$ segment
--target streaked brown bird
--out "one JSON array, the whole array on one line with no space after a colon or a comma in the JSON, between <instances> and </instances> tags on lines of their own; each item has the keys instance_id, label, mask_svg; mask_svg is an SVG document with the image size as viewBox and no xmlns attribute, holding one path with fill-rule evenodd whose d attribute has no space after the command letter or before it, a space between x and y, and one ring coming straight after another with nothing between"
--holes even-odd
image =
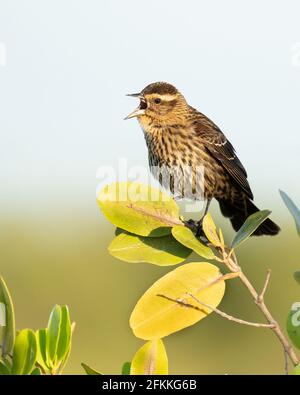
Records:
<instances>
[{"instance_id":1,"label":"streaked brown bird","mask_svg":"<svg viewBox=\"0 0 300 395\"><path fill-rule=\"evenodd\" d=\"M246 171L236 154L232 145L218 127L207 117L189 105L182 94L173 85L163 82L157 82L149 85L139 93L127 95L140 98L140 106L124 119L137 117L144 133L149 153L149 163L151 170L163 186L168 187L176 196L181 197L195 198L198 180L197 171L203 169L202 195L207 201L205 212L198 226L201 227L203 217L207 212L212 198L216 198L219 203L222 214L230 219L233 227L236 231L242 226L248 216L258 211L253 202L253 195L248 182ZM254 235L276 235L280 229L272 220L267 219L255 230ZM157 171L158 167L168 169L169 175L169 186L164 182L161 173Z\"/></svg>"}]
</instances>

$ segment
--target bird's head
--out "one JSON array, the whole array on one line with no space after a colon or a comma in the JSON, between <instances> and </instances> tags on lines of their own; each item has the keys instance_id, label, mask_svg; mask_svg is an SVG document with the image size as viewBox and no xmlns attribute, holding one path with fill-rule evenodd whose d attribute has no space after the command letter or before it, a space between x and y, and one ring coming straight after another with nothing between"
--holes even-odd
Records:
<instances>
[{"instance_id":1,"label":"bird's head","mask_svg":"<svg viewBox=\"0 0 300 395\"><path fill-rule=\"evenodd\" d=\"M140 102L139 106L124 119L128 119L137 117L142 124L146 124L153 121L158 123L167 124L171 123L174 124L183 121L187 111L188 106L184 97L173 85L163 82L157 82L149 85L143 89L140 93L130 94L128 96L139 98Z\"/></svg>"}]
</instances>

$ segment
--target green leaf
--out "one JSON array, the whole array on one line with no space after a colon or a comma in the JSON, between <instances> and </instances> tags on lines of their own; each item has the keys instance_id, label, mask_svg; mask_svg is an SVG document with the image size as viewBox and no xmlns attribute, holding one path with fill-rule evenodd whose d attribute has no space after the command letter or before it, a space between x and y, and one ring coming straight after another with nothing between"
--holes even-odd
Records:
<instances>
[{"instance_id":1,"label":"green leaf","mask_svg":"<svg viewBox=\"0 0 300 395\"><path fill-rule=\"evenodd\" d=\"M295 273L294 271L294 277L298 284L300 285L300 271L296 271Z\"/></svg>"},{"instance_id":2,"label":"green leaf","mask_svg":"<svg viewBox=\"0 0 300 395\"><path fill-rule=\"evenodd\" d=\"M71 323L69 313L67 306L60 306L56 305L51 312L46 333L46 354L48 358L47 361L50 366L56 371L60 363L65 361L67 356L69 355L69 351L71 346Z\"/></svg>"},{"instance_id":3,"label":"green leaf","mask_svg":"<svg viewBox=\"0 0 300 395\"><path fill-rule=\"evenodd\" d=\"M103 374L90 367L86 364L85 363L81 363L81 365L85 371L87 375L101 375Z\"/></svg>"},{"instance_id":4,"label":"green leaf","mask_svg":"<svg viewBox=\"0 0 300 395\"><path fill-rule=\"evenodd\" d=\"M29 329L25 329L20 331L17 335L15 342L13 353L13 357L12 374L15 375L26 375L30 374L33 368L36 361L37 349L36 339L35 335L33 331Z\"/></svg>"},{"instance_id":5,"label":"green leaf","mask_svg":"<svg viewBox=\"0 0 300 395\"><path fill-rule=\"evenodd\" d=\"M47 329L41 329L37 331L36 330L37 350L37 360L40 365L46 370L49 370L49 365L47 355L47 348L46 344L47 340Z\"/></svg>"},{"instance_id":6,"label":"green leaf","mask_svg":"<svg viewBox=\"0 0 300 395\"><path fill-rule=\"evenodd\" d=\"M300 362L292 371L291 373L294 375L300 375Z\"/></svg>"},{"instance_id":7,"label":"green leaf","mask_svg":"<svg viewBox=\"0 0 300 395\"><path fill-rule=\"evenodd\" d=\"M196 238L192 231L186 227L182 226L175 226L172 230L172 234L176 240L188 248L193 250L194 251L199 255L207 259L213 259L216 257L215 256L211 249L203 244L200 240Z\"/></svg>"},{"instance_id":8,"label":"green leaf","mask_svg":"<svg viewBox=\"0 0 300 395\"><path fill-rule=\"evenodd\" d=\"M263 210L255 213L251 215L247 218L245 222L236 234L232 242L231 247L231 248L235 248L248 239L251 235L266 219L270 214L272 212L268 210Z\"/></svg>"},{"instance_id":9,"label":"green leaf","mask_svg":"<svg viewBox=\"0 0 300 395\"><path fill-rule=\"evenodd\" d=\"M168 360L165 348L163 343L161 339L149 341L140 348L135 355L132 360L131 367L131 375L168 375Z\"/></svg>"},{"instance_id":10,"label":"green leaf","mask_svg":"<svg viewBox=\"0 0 300 395\"><path fill-rule=\"evenodd\" d=\"M174 265L182 262L190 255L191 250L185 247L176 241L172 235L165 236L158 238L149 238L142 236L133 235L125 231L123 231L112 241L108 248L110 254L117 258L127 262L147 262L161 266Z\"/></svg>"},{"instance_id":11,"label":"green leaf","mask_svg":"<svg viewBox=\"0 0 300 395\"><path fill-rule=\"evenodd\" d=\"M31 372L31 375L42 375L41 369L37 367Z\"/></svg>"},{"instance_id":12,"label":"green leaf","mask_svg":"<svg viewBox=\"0 0 300 395\"><path fill-rule=\"evenodd\" d=\"M298 234L300 237L300 211L299 209L288 195L284 192L280 190L280 194L283 200L293 217L295 221Z\"/></svg>"},{"instance_id":13,"label":"green leaf","mask_svg":"<svg viewBox=\"0 0 300 395\"><path fill-rule=\"evenodd\" d=\"M61 309L61 320L60 325L59 338L56 356L57 357L57 361L62 361L68 353L71 345L71 323L70 318L69 311L67 306L62 306Z\"/></svg>"},{"instance_id":14,"label":"green leaf","mask_svg":"<svg viewBox=\"0 0 300 395\"><path fill-rule=\"evenodd\" d=\"M205 235L210 242L216 247L221 247L222 245L217 232L216 226L210 214L211 213L207 213L203 219L203 224L202 222L203 228L203 232L204 230Z\"/></svg>"},{"instance_id":15,"label":"green leaf","mask_svg":"<svg viewBox=\"0 0 300 395\"><path fill-rule=\"evenodd\" d=\"M300 348L300 302L295 302L292 306L287 318L287 322L286 327L287 327L287 331L292 342L299 350Z\"/></svg>"},{"instance_id":16,"label":"green leaf","mask_svg":"<svg viewBox=\"0 0 300 395\"><path fill-rule=\"evenodd\" d=\"M0 375L9 375L11 374L11 370L9 368L8 364L6 364L2 361L0 359Z\"/></svg>"},{"instance_id":17,"label":"green leaf","mask_svg":"<svg viewBox=\"0 0 300 395\"><path fill-rule=\"evenodd\" d=\"M130 326L137 337L147 340L156 340L194 324L204 318L213 311L211 309L202 305L193 298L190 294L197 298L202 302L214 308L218 306L223 297L225 289L225 282L222 278L219 268L207 262L192 262L183 265L173 270L165 275L153 284L144 294L137 303L130 317Z\"/></svg>"},{"instance_id":18,"label":"green leaf","mask_svg":"<svg viewBox=\"0 0 300 395\"><path fill-rule=\"evenodd\" d=\"M156 188L151 187L140 183L125 182L121 182L108 185L102 189L97 198L98 203L101 209L108 220L115 225L127 231L138 235L152 237L160 237L171 233L171 227L175 225L180 225L182 222L179 217L179 207L172 198L165 193Z\"/></svg>"},{"instance_id":19,"label":"green leaf","mask_svg":"<svg viewBox=\"0 0 300 395\"><path fill-rule=\"evenodd\" d=\"M4 279L0 276L0 304L1 302L0 310L0 314L5 315L4 320L5 318L5 325L2 329L2 338L1 340L2 354L3 358L13 350L15 338L15 325L14 310L11 296L5 283ZM0 326L1 324L1 315L0 317Z\"/></svg>"},{"instance_id":20,"label":"green leaf","mask_svg":"<svg viewBox=\"0 0 300 395\"><path fill-rule=\"evenodd\" d=\"M131 362L125 362L122 367L122 373L120 374L125 375L130 375L131 367Z\"/></svg>"},{"instance_id":21,"label":"green leaf","mask_svg":"<svg viewBox=\"0 0 300 395\"><path fill-rule=\"evenodd\" d=\"M61 320L61 307L57 305L55 305L51 313L48 324L46 340L47 353L51 366L55 366L56 365L57 355L56 356L57 352L60 330Z\"/></svg>"}]
</instances>

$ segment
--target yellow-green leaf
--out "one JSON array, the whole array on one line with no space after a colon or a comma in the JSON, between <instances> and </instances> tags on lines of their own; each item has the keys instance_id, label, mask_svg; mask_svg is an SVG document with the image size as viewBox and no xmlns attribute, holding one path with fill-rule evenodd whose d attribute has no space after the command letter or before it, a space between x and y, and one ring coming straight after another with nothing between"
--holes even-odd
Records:
<instances>
[{"instance_id":1,"label":"yellow-green leaf","mask_svg":"<svg viewBox=\"0 0 300 395\"><path fill-rule=\"evenodd\" d=\"M248 239L253 233L265 220L271 213L271 211L267 210L261 210L249 216L241 227L236 234L232 242L231 247L231 248L235 248Z\"/></svg>"},{"instance_id":2,"label":"yellow-green leaf","mask_svg":"<svg viewBox=\"0 0 300 395\"><path fill-rule=\"evenodd\" d=\"M56 356L57 356L57 361L61 361L65 358L69 351L70 345L71 347L71 322L68 307L66 306L61 306L61 319L60 324L59 337Z\"/></svg>"},{"instance_id":3,"label":"yellow-green leaf","mask_svg":"<svg viewBox=\"0 0 300 395\"><path fill-rule=\"evenodd\" d=\"M295 375L300 375L300 363L292 370L292 374Z\"/></svg>"},{"instance_id":4,"label":"yellow-green leaf","mask_svg":"<svg viewBox=\"0 0 300 395\"><path fill-rule=\"evenodd\" d=\"M299 285L300 285L300 271L296 271L295 273L294 271L294 278Z\"/></svg>"},{"instance_id":5,"label":"yellow-green leaf","mask_svg":"<svg viewBox=\"0 0 300 395\"><path fill-rule=\"evenodd\" d=\"M103 188L99 194L97 200L100 207L107 219L116 226L135 234L143 236L154 237L159 237L165 235L170 234L172 226L177 225L182 223L179 217L179 207L173 199L165 193L156 188L140 183L125 182L121 182L108 185Z\"/></svg>"},{"instance_id":6,"label":"yellow-green leaf","mask_svg":"<svg viewBox=\"0 0 300 395\"><path fill-rule=\"evenodd\" d=\"M13 350L15 338L15 325L14 310L11 296L5 283L4 279L0 276L0 304L1 302L0 311L1 316L0 319L0 326L2 319L5 320L4 325L1 330L2 334L2 339L0 339L2 351L2 356L6 356L8 354Z\"/></svg>"},{"instance_id":7,"label":"yellow-green leaf","mask_svg":"<svg viewBox=\"0 0 300 395\"><path fill-rule=\"evenodd\" d=\"M85 363L81 363L81 365L85 371L87 375L101 375L103 374L99 372L92 368L86 364Z\"/></svg>"},{"instance_id":8,"label":"yellow-green leaf","mask_svg":"<svg viewBox=\"0 0 300 395\"><path fill-rule=\"evenodd\" d=\"M7 364L0 360L0 375L10 375L11 373L11 369L8 364Z\"/></svg>"},{"instance_id":9,"label":"yellow-green leaf","mask_svg":"<svg viewBox=\"0 0 300 395\"><path fill-rule=\"evenodd\" d=\"M50 316L47 329L46 343L47 351L47 355L49 359L49 362L53 367L56 363L56 356L59 338L61 318L61 310L60 306L56 305L52 310Z\"/></svg>"},{"instance_id":10,"label":"yellow-green leaf","mask_svg":"<svg viewBox=\"0 0 300 395\"><path fill-rule=\"evenodd\" d=\"M287 331L291 340L295 346L299 349L300 349L300 302L295 302L292 306L287 318L287 324L286 322Z\"/></svg>"},{"instance_id":11,"label":"yellow-green leaf","mask_svg":"<svg viewBox=\"0 0 300 395\"><path fill-rule=\"evenodd\" d=\"M131 362L125 362L122 367L122 371L121 374L124 375L130 375L131 366Z\"/></svg>"},{"instance_id":12,"label":"yellow-green leaf","mask_svg":"<svg viewBox=\"0 0 300 395\"><path fill-rule=\"evenodd\" d=\"M199 255L207 259L213 259L216 257L215 256L211 249L203 244L200 240L196 238L192 231L186 227L182 226L175 226L172 230L172 234L176 240L188 248L193 250L194 251Z\"/></svg>"},{"instance_id":13,"label":"yellow-green leaf","mask_svg":"<svg viewBox=\"0 0 300 395\"><path fill-rule=\"evenodd\" d=\"M149 341L140 348L135 355L132 360L130 373L133 375L168 375L168 360L165 348L163 343L161 339L154 340Z\"/></svg>"},{"instance_id":14,"label":"yellow-green leaf","mask_svg":"<svg viewBox=\"0 0 300 395\"><path fill-rule=\"evenodd\" d=\"M172 235L163 236L159 238L152 238L131 234L125 231L123 231L112 241L108 248L110 254L119 259L129 262L147 262L161 266L174 265L182 262L190 255L191 250L185 247L176 241Z\"/></svg>"},{"instance_id":15,"label":"yellow-green leaf","mask_svg":"<svg viewBox=\"0 0 300 395\"><path fill-rule=\"evenodd\" d=\"M42 375L41 369L38 367L34 368L34 369L31 373L31 375Z\"/></svg>"},{"instance_id":16,"label":"yellow-green leaf","mask_svg":"<svg viewBox=\"0 0 300 395\"><path fill-rule=\"evenodd\" d=\"M47 360L50 366L56 370L61 362L65 360L69 353L71 345L71 325L69 313L67 306L60 306L56 305L53 309L50 316L46 333L46 340Z\"/></svg>"},{"instance_id":17,"label":"yellow-green leaf","mask_svg":"<svg viewBox=\"0 0 300 395\"><path fill-rule=\"evenodd\" d=\"M20 331L17 335L14 346L13 355L12 375L26 375L30 374L33 368L36 361L37 350L36 339L35 335L31 329L25 329Z\"/></svg>"},{"instance_id":18,"label":"yellow-green leaf","mask_svg":"<svg viewBox=\"0 0 300 395\"><path fill-rule=\"evenodd\" d=\"M222 245L217 232L216 226L209 212L208 215L207 213L203 219L202 227L203 225L203 230L207 238L214 246L219 247Z\"/></svg>"},{"instance_id":19,"label":"yellow-green leaf","mask_svg":"<svg viewBox=\"0 0 300 395\"><path fill-rule=\"evenodd\" d=\"M41 329L36 331L37 351L37 360L40 365L46 370L49 370L49 365L47 355L47 349L46 345L47 337L47 329Z\"/></svg>"},{"instance_id":20,"label":"yellow-green leaf","mask_svg":"<svg viewBox=\"0 0 300 395\"><path fill-rule=\"evenodd\" d=\"M130 325L135 335L140 338L147 340L159 339L194 324L211 313L210 309L199 304L190 296L186 293L190 293L201 301L210 306L215 307L219 304L223 297L225 289L225 283L219 270L219 268L206 262L193 262L181 266L170 272L157 281L145 292L136 305L130 317ZM187 303L195 307L186 307Z\"/></svg>"}]
</instances>

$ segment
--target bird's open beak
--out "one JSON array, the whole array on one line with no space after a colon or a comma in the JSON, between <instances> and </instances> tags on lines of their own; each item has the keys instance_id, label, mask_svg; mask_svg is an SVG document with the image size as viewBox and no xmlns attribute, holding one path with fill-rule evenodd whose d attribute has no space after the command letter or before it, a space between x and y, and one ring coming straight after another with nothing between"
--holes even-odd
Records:
<instances>
[{"instance_id":1,"label":"bird's open beak","mask_svg":"<svg viewBox=\"0 0 300 395\"><path fill-rule=\"evenodd\" d=\"M126 117L123 119L125 120L136 117L140 116L145 114L145 108L142 108L143 99L144 99L141 93L135 93L133 94L127 94L127 96L139 98L141 99L141 103L139 107L137 108ZM146 103L145 100L144 103Z\"/></svg>"}]
</instances>

